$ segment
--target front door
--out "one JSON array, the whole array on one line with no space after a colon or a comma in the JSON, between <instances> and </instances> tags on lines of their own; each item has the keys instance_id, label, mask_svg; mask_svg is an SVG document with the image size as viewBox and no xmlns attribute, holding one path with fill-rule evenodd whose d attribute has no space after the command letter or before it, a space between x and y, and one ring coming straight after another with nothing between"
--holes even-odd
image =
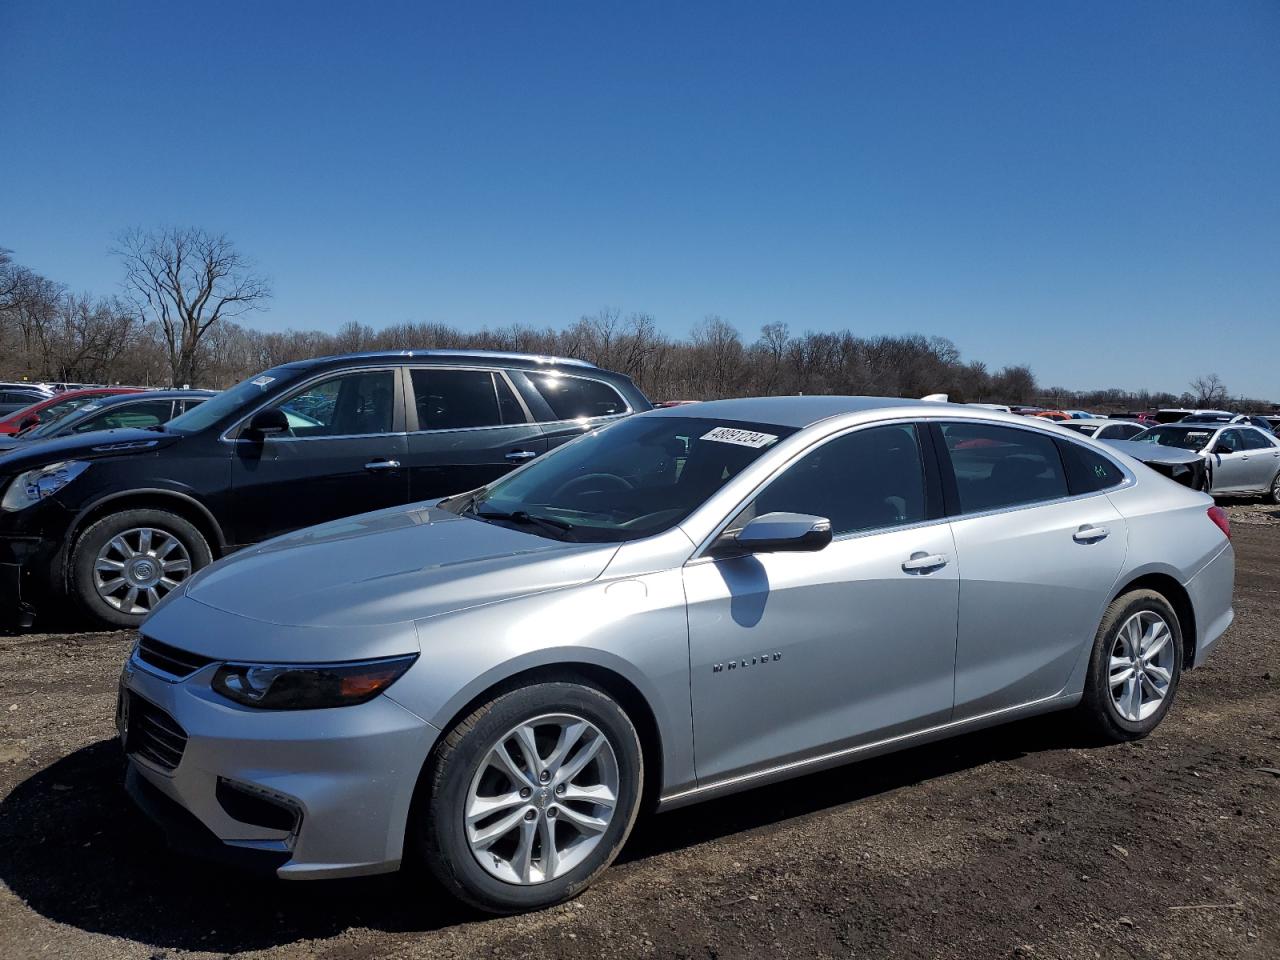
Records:
<instances>
[{"instance_id":1,"label":"front door","mask_svg":"<svg viewBox=\"0 0 1280 960\"><path fill-rule=\"evenodd\" d=\"M241 434L235 444L232 472L232 534L237 544L252 543L305 526L408 502L408 479L402 394L396 368L348 371L312 382L275 405L285 413L290 426L288 433L255 439Z\"/></svg>"},{"instance_id":2,"label":"front door","mask_svg":"<svg viewBox=\"0 0 1280 960\"><path fill-rule=\"evenodd\" d=\"M483 486L546 451L548 443L530 417L501 370L440 366L410 368L410 387L408 453L411 500L416 501L448 496Z\"/></svg>"},{"instance_id":3,"label":"front door","mask_svg":"<svg viewBox=\"0 0 1280 960\"><path fill-rule=\"evenodd\" d=\"M730 526L734 530L753 516L782 510L830 518L835 539L824 550L810 553L764 553L718 559L697 558L685 566L697 776L701 783L838 750L948 721L952 709L958 588L952 533L927 495L916 427L910 424L866 427L830 440L791 465L765 488Z\"/></svg>"}]
</instances>

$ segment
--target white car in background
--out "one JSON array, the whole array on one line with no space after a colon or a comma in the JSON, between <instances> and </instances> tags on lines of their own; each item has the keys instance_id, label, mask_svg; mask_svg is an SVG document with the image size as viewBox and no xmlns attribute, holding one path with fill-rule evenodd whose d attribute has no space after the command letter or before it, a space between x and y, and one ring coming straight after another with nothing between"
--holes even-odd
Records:
<instances>
[{"instance_id":1,"label":"white car in background","mask_svg":"<svg viewBox=\"0 0 1280 960\"><path fill-rule=\"evenodd\" d=\"M1098 440L1130 440L1147 429L1144 425L1131 420L1091 417L1058 422L1058 425Z\"/></svg>"},{"instance_id":2,"label":"white car in background","mask_svg":"<svg viewBox=\"0 0 1280 960\"><path fill-rule=\"evenodd\" d=\"M1178 448L1200 454L1205 458L1210 474L1209 493L1216 496L1238 496L1261 495L1271 502L1280 504L1280 437L1246 423L1208 424L1178 422L1153 427L1135 436L1132 441Z\"/></svg>"}]
</instances>

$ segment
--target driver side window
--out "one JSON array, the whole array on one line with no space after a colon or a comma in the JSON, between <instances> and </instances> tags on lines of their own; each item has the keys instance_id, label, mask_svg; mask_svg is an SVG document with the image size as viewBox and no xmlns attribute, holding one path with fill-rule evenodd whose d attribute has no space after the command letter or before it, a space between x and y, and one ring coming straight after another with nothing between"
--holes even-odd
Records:
<instances>
[{"instance_id":1,"label":"driver side window","mask_svg":"<svg viewBox=\"0 0 1280 960\"><path fill-rule=\"evenodd\" d=\"M289 424L289 436L300 438L372 435L392 432L394 419L394 372L389 370L351 372L312 384L275 406L284 413Z\"/></svg>"},{"instance_id":2,"label":"driver side window","mask_svg":"<svg viewBox=\"0 0 1280 960\"><path fill-rule=\"evenodd\" d=\"M856 431L834 439L809 452L763 490L734 526L749 518L773 512L792 512L824 517L831 521L833 536L923 521L927 516L925 480L916 426L908 424L880 426Z\"/></svg>"},{"instance_id":3,"label":"driver side window","mask_svg":"<svg viewBox=\"0 0 1280 960\"><path fill-rule=\"evenodd\" d=\"M1242 442L1239 430L1224 430L1219 436L1214 447L1215 451L1219 453L1232 453L1239 452L1242 448Z\"/></svg>"}]
</instances>

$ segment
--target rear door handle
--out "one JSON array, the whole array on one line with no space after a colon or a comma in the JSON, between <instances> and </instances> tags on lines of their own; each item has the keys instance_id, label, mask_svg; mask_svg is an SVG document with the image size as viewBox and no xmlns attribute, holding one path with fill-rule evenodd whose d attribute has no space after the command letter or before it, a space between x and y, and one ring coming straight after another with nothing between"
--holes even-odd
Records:
<instances>
[{"instance_id":1,"label":"rear door handle","mask_svg":"<svg viewBox=\"0 0 1280 960\"><path fill-rule=\"evenodd\" d=\"M367 470L372 471L398 469L401 465L400 461L392 459L384 459L367 462L363 467Z\"/></svg>"},{"instance_id":2,"label":"rear door handle","mask_svg":"<svg viewBox=\"0 0 1280 960\"><path fill-rule=\"evenodd\" d=\"M921 551L912 554L910 558L902 563L902 571L910 573L925 573L944 567L948 562L947 557L937 554L929 555Z\"/></svg>"},{"instance_id":3,"label":"rear door handle","mask_svg":"<svg viewBox=\"0 0 1280 960\"><path fill-rule=\"evenodd\" d=\"M1106 538L1109 534L1109 530L1104 527L1098 527L1088 524L1084 524L1073 534L1073 538L1076 542L1084 544L1098 542Z\"/></svg>"},{"instance_id":4,"label":"rear door handle","mask_svg":"<svg viewBox=\"0 0 1280 960\"><path fill-rule=\"evenodd\" d=\"M512 461L523 461L531 459L538 455L535 451L514 450L505 454L505 459Z\"/></svg>"}]
</instances>

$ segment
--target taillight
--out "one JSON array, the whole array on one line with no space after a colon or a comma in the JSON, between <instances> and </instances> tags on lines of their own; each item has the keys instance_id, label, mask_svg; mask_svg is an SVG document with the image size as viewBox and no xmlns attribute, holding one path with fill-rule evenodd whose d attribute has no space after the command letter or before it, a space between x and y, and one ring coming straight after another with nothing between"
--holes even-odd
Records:
<instances>
[{"instance_id":1,"label":"taillight","mask_svg":"<svg viewBox=\"0 0 1280 960\"><path fill-rule=\"evenodd\" d=\"M1225 536L1229 539L1231 538L1230 522L1227 514L1223 508L1216 505L1208 508L1207 515L1212 522L1221 529Z\"/></svg>"}]
</instances>

